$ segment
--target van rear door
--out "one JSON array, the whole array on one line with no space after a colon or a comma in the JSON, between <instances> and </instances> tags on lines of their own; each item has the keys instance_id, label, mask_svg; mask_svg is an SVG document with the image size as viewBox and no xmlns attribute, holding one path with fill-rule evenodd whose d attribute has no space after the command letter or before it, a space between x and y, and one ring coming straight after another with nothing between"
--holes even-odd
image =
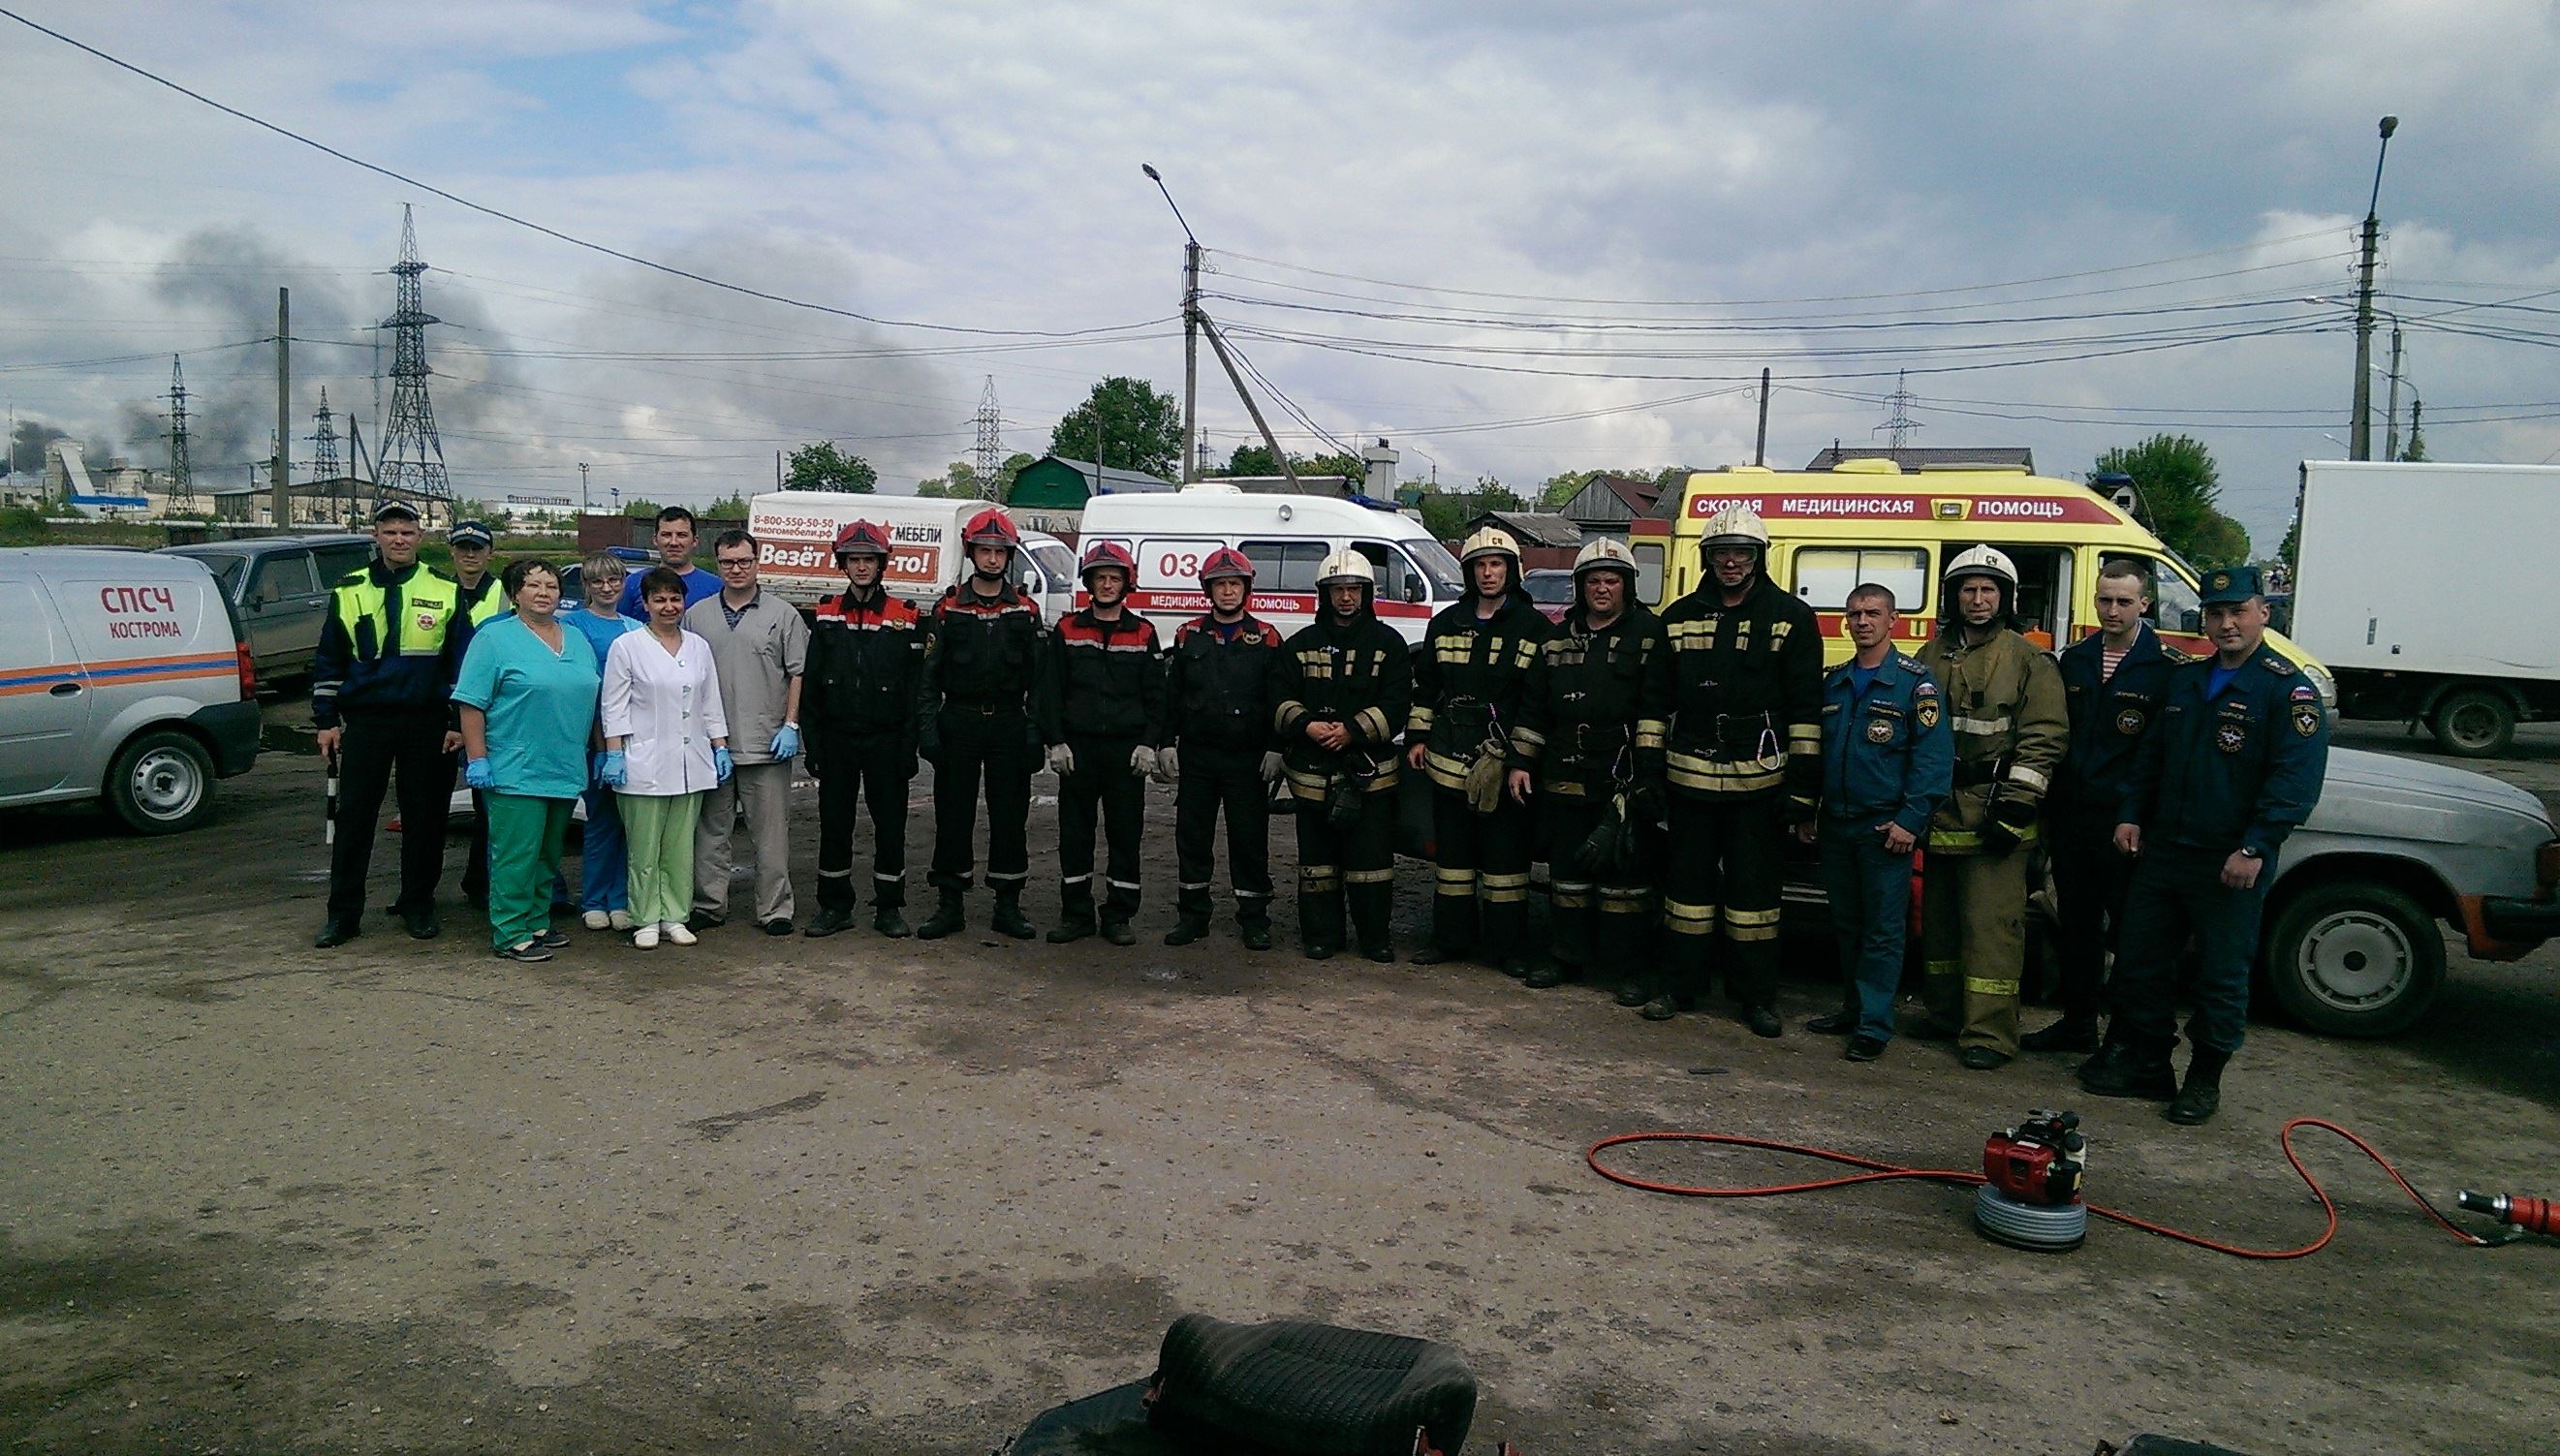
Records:
<instances>
[{"instance_id":1,"label":"van rear door","mask_svg":"<svg viewBox=\"0 0 2560 1456\"><path fill-rule=\"evenodd\" d=\"M43 793L60 787L73 772L94 698L67 631L46 590L31 576L0 578L0 621L10 625L0 636L0 798Z\"/></svg>"}]
</instances>

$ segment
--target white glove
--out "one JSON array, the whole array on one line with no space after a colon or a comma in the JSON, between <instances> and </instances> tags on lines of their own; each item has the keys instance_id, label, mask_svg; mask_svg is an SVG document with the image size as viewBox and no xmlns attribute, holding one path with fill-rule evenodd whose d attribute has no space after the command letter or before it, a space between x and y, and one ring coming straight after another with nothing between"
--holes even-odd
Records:
<instances>
[{"instance_id":1,"label":"white glove","mask_svg":"<svg viewBox=\"0 0 2560 1456\"><path fill-rule=\"evenodd\" d=\"M1282 776L1284 769L1284 756L1279 750L1266 751L1261 760L1260 774L1266 784L1275 782Z\"/></svg>"},{"instance_id":2,"label":"white glove","mask_svg":"<svg viewBox=\"0 0 2560 1456\"><path fill-rule=\"evenodd\" d=\"M1178 745L1168 745L1156 751L1154 773L1158 781L1171 784L1178 781L1180 773Z\"/></svg>"},{"instance_id":3,"label":"white glove","mask_svg":"<svg viewBox=\"0 0 2560 1456\"><path fill-rule=\"evenodd\" d=\"M1159 776L1159 756L1157 750L1147 745L1141 744L1134 748L1128 765L1134 774L1143 777Z\"/></svg>"},{"instance_id":4,"label":"white glove","mask_svg":"<svg viewBox=\"0 0 2560 1456\"><path fill-rule=\"evenodd\" d=\"M1050 746L1046 751L1046 766L1051 773L1062 776L1074 773L1074 758L1071 747L1063 742Z\"/></svg>"}]
</instances>

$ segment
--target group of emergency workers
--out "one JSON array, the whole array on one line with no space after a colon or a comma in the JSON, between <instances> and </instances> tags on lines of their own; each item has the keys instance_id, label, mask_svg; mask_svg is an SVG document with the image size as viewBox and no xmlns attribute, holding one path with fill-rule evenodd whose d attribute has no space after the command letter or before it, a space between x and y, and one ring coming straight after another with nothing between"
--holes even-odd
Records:
<instances>
[{"instance_id":1,"label":"group of emergency workers","mask_svg":"<svg viewBox=\"0 0 2560 1456\"><path fill-rule=\"evenodd\" d=\"M1199 569L1207 608L1165 641L1128 602L1135 563L1116 542L1092 544L1079 566L1086 604L1050 625L1012 579L1021 536L1002 510L984 510L963 528L971 572L922 612L886 590L887 530L857 520L833 544L848 584L815 610L791 736L819 784L819 909L803 933L830 936L853 925L859 811L871 820L874 929L939 939L965 927L983 797L994 930L1024 939L1031 778L1043 765L1057 777L1061 918L1047 940L1135 943L1147 779L1176 785L1177 946L1207 933L1220 816L1241 943L1271 946L1267 815L1282 780L1297 819L1304 953L1389 962L1396 805L1404 771L1429 778L1435 867L1427 964L1477 956L1537 988L1614 972L1619 1002L1658 1022L1694 1009L1719 982L1740 1023L1776 1038L1780 891L1790 841L1818 849L1843 967L1841 1008L1808 1024L1871 1061L1893 1037L1912 880L1922 867L1923 1037L1955 1041L1964 1067L1994 1070L2024 1050L2092 1052L2079 1074L2090 1092L2166 1100L2177 1122L2205 1121L2240 1034L2271 859L2317 801L2327 738L2318 692L2262 641L2267 609L2253 568L2212 572L2202 598L2215 656L2194 661L2158 640L2142 567L2110 563L2098 583L2100 630L2053 659L2017 631L2015 566L1990 546L1961 553L1946 567L1940 627L1915 656L1896 648L1899 605L1885 585L1859 583L1843 606L1852 657L1828 673L1815 611L1769 577L1767 528L1747 506L1729 506L1707 523L1700 585L1659 615L1637 600L1637 565L1624 544L1599 539L1576 557L1572 606L1553 624L1525 596L1518 543L1490 527L1462 544L1467 596L1434 617L1417 649L1374 614L1375 567L1358 551L1335 551L1320 566L1316 619L1287 638L1248 610L1254 564L1233 549L1211 551ZM385 534L375 563L340 582L313 711L367 830L397 763L404 812L431 823L424 798L444 757L454 642L483 612L488 543L455 538L457 576L417 566L414 522ZM2035 1035L2018 1035L2030 848L2041 841L2059 887L2063 1018ZM912 932L903 916L907 788L921 758L935 764L934 912ZM431 835L406 840L400 915L432 934ZM370 832L340 836L330 912L359 911ZM2172 1000L2189 940L2197 944L2187 1077L2174 1074ZM1548 953L1533 955L1526 904L1539 847L1551 865ZM1107 846L1096 888L1094 832Z\"/></svg>"}]
</instances>

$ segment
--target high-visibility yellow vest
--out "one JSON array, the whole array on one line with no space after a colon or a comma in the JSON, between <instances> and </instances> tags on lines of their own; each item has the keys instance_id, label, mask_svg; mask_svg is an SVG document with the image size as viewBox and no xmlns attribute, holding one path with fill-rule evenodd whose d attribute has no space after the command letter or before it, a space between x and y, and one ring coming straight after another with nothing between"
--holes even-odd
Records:
<instances>
[{"instance_id":1,"label":"high-visibility yellow vest","mask_svg":"<svg viewBox=\"0 0 2560 1456\"><path fill-rule=\"evenodd\" d=\"M360 663L392 656L432 657L442 653L449 626L460 610L459 585L453 578L421 566L411 566L405 577L387 586L377 581L370 566L345 575L333 588L332 609L353 648L353 658ZM392 607L395 594L400 598L397 617Z\"/></svg>"}]
</instances>

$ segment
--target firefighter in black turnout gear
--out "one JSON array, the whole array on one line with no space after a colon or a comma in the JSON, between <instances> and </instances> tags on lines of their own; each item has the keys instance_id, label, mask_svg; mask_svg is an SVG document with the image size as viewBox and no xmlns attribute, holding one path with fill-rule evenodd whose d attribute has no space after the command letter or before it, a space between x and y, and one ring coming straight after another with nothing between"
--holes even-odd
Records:
<instances>
[{"instance_id":1,"label":"firefighter in black turnout gear","mask_svg":"<svg viewBox=\"0 0 2560 1456\"><path fill-rule=\"evenodd\" d=\"M1129 923L1140 907L1145 780L1158 772L1157 754L1164 737L1164 678L1158 637L1153 623L1125 606L1135 563L1124 546L1098 541L1085 552L1080 570L1089 604L1064 616L1043 642L1037 681L1036 714L1050 770L1059 778L1059 862L1062 875L1060 924L1045 937L1051 943L1068 943L1099 931L1115 946L1135 943ZM1093 885L1093 839L1097 810L1107 836L1107 888L1097 918Z\"/></svg>"},{"instance_id":2,"label":"firefighter in black turnout gear","mask_svg":"<svg viewBox=\"0 0 2560 1456\"><path fill-rule=\"evenodd\" d=\"M1706 569L1699 586L1663 614L1673 651L1676 703L1668 759L1671 848L1664 906L1673 944L1669 980L1643 1008L1647 1019L1667 1020L1707 991L1710 964L1721 962L1727 994L1752 1033L1774 1039L1784 1032L1775 1010L1784 827L1811 819L1819 812L1823 648L1814 610L1770 580L1765 570L1769 533L1755 510L1730 504L1708 520L1702 544ZM1711 955L1721 925L1721 952Z\"/></svg>"},{"instance_id":3,"label":"firefighter in black turnout gear","mask_svg":"<svg viewBox=\"0 0 2560 1456\"><path fill-rule=\"evenodd\" d=\"M1410 648L1373 610L1375 567L1356 550L1330 554L1319 566L1319 615L1286 642L1274 725L1284 745L1285 770L1296 805L1300 850L1300 908L1306 955L1325 960L1344 946L1346 897L1362 952L1372 961L1390 962L1396 792L1403 760L1392 741L1411 705Z\"/></svg>"},{"instance_id":4,"label":"firefighter in black turnout gear","mask_svg":"<svg viewBox=\"0 0 2560 1456\"><path fill-rule=\"evenodd\" d=\"M909 784L916 770L916 706L927 642L920 612L882 585L890 539L881 524L857 520L838 533L833 554L849 579L846 591L819 601L807 654L800 713L805 735L805 764L819 782L818 913L802 933L814 939L849 928L857 905L853 855L859 801L867 793L874 840L874 927L884 936L899 938L912 933L904 918L905 825Z\"/></svg>"},{"instance_id":5,"label":"firefighter in black turnout gear","mask_svg":"<svg viewBox=\"0 0 2560 1456\"><path fill-rule=\"evenodd\" d=\"M1510 737L1514 760L1508 788L1516 800L1536 793L1551 867L1551 955L1526 978L1530 988L1547 988L1578 977L1588 964L1615 967L1630 978L1620 1004L1639 1006L1650 996L1642 977L1654 858L1659 851L1672 686L1670 641L1659 617L1634 598L1638 568L1624 544L1603 537L1584 547L1574 563L1575 600L1558 632L1542 645Z\"/></svg>"},{"instance_id":6,"label":"firefighter in black turnout gear","mask_svg":"<svg viewBox=\"0 0 2560 1456\"><path fill-rule=\"evenodd\" d=\"M1177 784L1176 835L1180 884L1178 924L1163 940L1177 947L1202 938L1210 920L1216 826L1223 809L1239 938L1250 951L1270 949L1269 907L1273 889L1268 863L1268 790L1283 770L1273 727L1282 664L1281 635L1247 610L1255 570L1251 561L1233 548L1220 547L1201 564L1200 579L1211 609L1178 628L1168 655L1166 700L1173 737L1159 752L1159 777Z\"/></svg>"},{"instance_id":7,"label":"firefighter in black turnout gear","mask_svg":"<svg viewBox=\"0 0 2560 1456\"><path fill-rule=\"evenodd\" d=\"M1432 943L1413 957L1419 965L1464 957L1486 945L1508 975L1524 978L1529 972L1525 931L1532 827L1525 801L1504 789L1511 728L1519 721L1532 667L1553 628L1521 586L1520 550L1513 536L1490 526L1471 535L1461 554L1470 593L1432 618L1415 661L1415 701L1406 726L1407 763L1430 777L1437 858Z\"/></svg>"},{"instance_id":8,"label":"firefighter in black turnout gear","mask_svg":"<svg viewBox=\"0 0 2560 1456\"><path fill-rule=\"evenodd\" d=\"M962 530L972 574L947 589L932 610L917 710L918 750L937 767L934 786L936 843L929 879L939 892L937 910L917 932L924 939L942 938L962 928L974 868L974 818L982 777L989 816L988 882L996 893L992 928L1016 939L1035 933L1019 902L1029 872L1027 829L1032 777L1040 756L1039 734L1027 709L1043 635L1038 606L1008 578L1021 536L1005 513L992 507L974 516Z\"/></svg>"}]
</instances>

